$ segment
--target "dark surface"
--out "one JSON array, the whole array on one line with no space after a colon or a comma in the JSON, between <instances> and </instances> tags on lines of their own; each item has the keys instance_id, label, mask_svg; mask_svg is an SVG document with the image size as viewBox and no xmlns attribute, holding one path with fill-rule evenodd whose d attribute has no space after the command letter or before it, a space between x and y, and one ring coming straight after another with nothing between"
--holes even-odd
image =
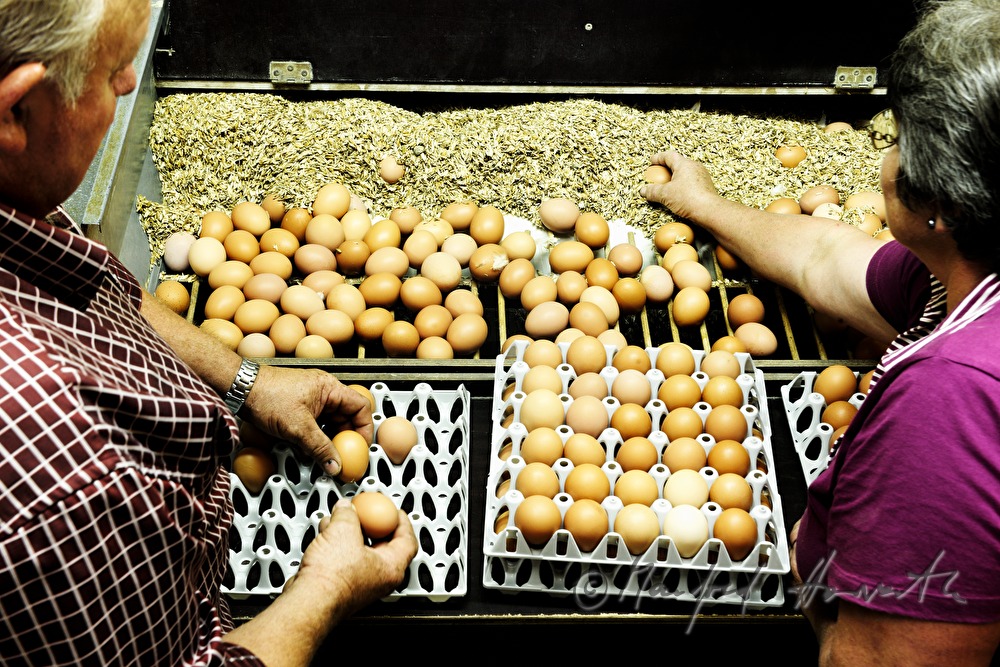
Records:
<instances>
[{"instance_id":1,"label":"dark surface","mask_svg":"<svg viewBox=\"0 0 1000 667\"><path fill-rule=\"evenodd\" d=\"M315 82L364 82L433 84L619 86L832 86L837 66L878 67L880 86L889 53L914 20L913 0L878 3L846 0L833 7L811 9L791 0L768 3L724 3L716 7L701 3L580 0L521 2L493 0L438 0L434 2L290 0L281 3L242 1L169 0L165 28L157 45L156 76L165 79L200 79L245 82L270 80L269 61L311 61Z\"/></svg>"}]
</instances>

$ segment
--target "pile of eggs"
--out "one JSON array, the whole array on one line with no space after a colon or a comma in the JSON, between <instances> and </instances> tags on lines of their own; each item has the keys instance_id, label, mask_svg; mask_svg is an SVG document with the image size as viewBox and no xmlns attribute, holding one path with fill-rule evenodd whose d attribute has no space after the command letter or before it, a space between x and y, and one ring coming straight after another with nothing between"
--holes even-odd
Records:
<instances>
[{"instance_id":1,"label":"pile of eggs","mask_svg":"<svg viewBox=\"0 0 1000 667\"><path fill-rule=\"evenodd\" d=\"M641 555L661 536L669 537L681 558L694 557L711 538L720 541L732 563L744 560L764 538L774 492L768 479L768 462L753 392L756 382L747 354L718 349L703 354L678 341L652 348L606 346L592 336L583 336L560 346L544 340L516 342L512 353L516 358L506 373L498 372L494 402L495 437L489 487L492 509L486 520L496 535L515 528L532 549L543 549L559 529L567 531L582 554L598 552L609 534L618 534L631 555Z\"/></svg>"},{"instance_id":2,"label":"pile of eggs","mask_svg":"<svg viewBox=\"0 0 1000 667\"><path fill-rule=\"evenodd\" d=\"M395 209L388 219L373 220L364 206L358 206L346 186L334 182L319 189L311 208L288 208L270 196L261 203L239 203L229 213L214 210L204 215L198 237L178 233L166 241L163 259L168 270L193 272L210 287L200 326L246 357L332 358L337 346L357 341L380 342L387 356L441 359L474 355L488 336L483 305L474 291L462 288L462 272L478 244L471 235L456 231L464 228L443 218L426 222L415 209ZM478 207L471 212L502 226L502 215ZM398 320L395 312L401 306L413 317ZM464 230L470 228L474 216L469 214Z\"/></svg>"}]
</instances>

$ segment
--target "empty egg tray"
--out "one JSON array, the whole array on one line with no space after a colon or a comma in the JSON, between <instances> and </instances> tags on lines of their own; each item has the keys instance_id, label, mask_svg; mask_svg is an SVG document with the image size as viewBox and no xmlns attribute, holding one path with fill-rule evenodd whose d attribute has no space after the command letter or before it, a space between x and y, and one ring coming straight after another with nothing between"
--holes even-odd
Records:
<instances>
[{"instance_id":1,"label":"empty egg tray","mask_svg":"<svg viewBox=\"0 0 1000 667\"><path fill-rule=\"evenodd\" d=\"M788 548L770 440L763 376L747 354L736 354L744 370L738 381L745 390L744 414L748 421L748 437L742 443L758 467L746 475L755 496L750 514L758 524L758 542L742 561L732 561L722 541L711 536L711 529L722 508L709 501L701 507L710 525L710 538L693 557L682 557L670 538L661 534L642 555L632 556L620 535L611 529L622 502L612 494L601 503L609 515L609 531L591 552L580 551L571 533L562 527L541 547L530 546L515 524L516 510L524 496L516 490L516 474L526 464L519 456L519 445L528 432L518 420L518 411L525 394L518 389L528 366L521 358L527 343L519 341L497 358L494 384L491 462L487 486L487 507L484 530L484 587L511 592L532 591L561 596L575 596L581 607L596 608L604 601L628 596L693 602L704 605L735 604L749 609L784 605L783 576L790 571ZM619 432L608 427L598 438L608 455L603 467L612 484L621 472L612 452L622 441ZM658 426L667 409L655 398L646 406L653 419L653 430L649 437L661 455L669 440ZM661 523L672 505L662 497L663 484L671 472L659 463L649 471L660 485L661 497L651 506ZM652 369L647 372L654 398L664 375L654 367L658 347L649 347ZM564 363L557 368L567 389L576 373L565 361L567 344L561 343ZM553 466L562 485L574 465L568 459L559 459ZM608 365L601 372L610 385L618 371L610 363L616 349L607 345ZM695 350L696 370L693 376L703 388L709 377L698 370L705 353ZM570 495L560 492L554 499L562 515L572 503ZM709 452L715 441L711 435L703 433L697 439ZM708 466L699 472L710 485L718 473ZM498 497L497 489L506 478L511 480L510 490ZM712 407L701 402L694 407L704 418ZM565 424L557 429L565 442L573 433ZM612 413L618 402L610 396L604 401ZM500 451L509 449L509 456L501 458ZM565 405L573 399L564 393ZM762 437L750 434L756 428Z\"/></svg>"},{"instance_id":2,"label":"empty egg tray","mask_svg":"<svg viewBox=\"0 0 1000 667\"><path fill-rule=\"evenodd\" d=\"M285 445L274 447L278 472L270 477L260 494L252 495L235 474L230 473L234 518L231 533L229 567L222 590L233 598L280 594L285 581L297 571L304 551L316 534L320 520L340 497L349 497L361 491L382 491L407 513L419 541L419 549L402 584L385 598L425 597L437 602L467 593L468 493L468 463L470 423L469 392L462 386L450 391L435 390L425 383L417 384L412 391L390 391L384 383L375 383L370 389L376 403L373 418L375 430L367 476L356 483L344 483L325 475L319 467ZM393 464L378 443L378 425L392 415L406 416L418 430L418 443L400 465Z\"/></svg>"},{"instance_id":3,"label":"empty egg tray","mask_svg":"<svg viewBox=\"0 0 1000 667\"><path fill-rule=\"evenodd\" d=\"M823 394L811 391L817 375L816 371L807 371L798 375L780 388L787 421L800 462L807 486L828 466L830 439L834 430L831 425L822 421L822 414L827 406ZM859 408L865 397L865 393L857 392L848 399L852 405ZM855 372L856 379L859 373Z\"/></svg>"}]
</instances>

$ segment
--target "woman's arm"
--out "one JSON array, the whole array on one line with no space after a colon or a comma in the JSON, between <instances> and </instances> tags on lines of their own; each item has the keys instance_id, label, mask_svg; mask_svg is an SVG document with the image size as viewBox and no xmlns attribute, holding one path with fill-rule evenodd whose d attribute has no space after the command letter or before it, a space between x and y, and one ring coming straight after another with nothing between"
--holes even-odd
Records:
<instances>
[{"instance_id":1,"label":"woman's arm","mask_svg":"<svg viewBox=\"0 0 1000 667\"><path fill-rule=\"evenodd\" d=\"M757 209L720 197L704 165L667 150L652 156L652 163L666 166L672 173L671 181L663 184L647 184L640 193L649 200L664 205L677 215L689 220L710 232L720 244L743 261L760 276L794 291L821 312L841 318L849 325L881 342L889 343L897 333L875 309L867 295L866 268L881 242L851 226L835 220L816 216L777 214Z\"/></svg>"}]
</instances>

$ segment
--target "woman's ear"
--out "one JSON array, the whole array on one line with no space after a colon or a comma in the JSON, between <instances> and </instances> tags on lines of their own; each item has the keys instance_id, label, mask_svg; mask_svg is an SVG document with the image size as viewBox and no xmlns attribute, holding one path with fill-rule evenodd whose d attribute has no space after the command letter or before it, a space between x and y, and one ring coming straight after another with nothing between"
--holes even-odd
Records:
<instances>
[{"instance_id":1,"label":"woman's ear","mask_svg":"<svg viewBox=\"0 0 1000 667\"><path fill-rule=\"evenodd\" d=\"M42 81L47 67L41 63L32 62L17 66L0 79L0 153L16 154L24 151L27 144L27 133L23 118L22 101L31 90Z\"/></svg>"}]
</instances>

